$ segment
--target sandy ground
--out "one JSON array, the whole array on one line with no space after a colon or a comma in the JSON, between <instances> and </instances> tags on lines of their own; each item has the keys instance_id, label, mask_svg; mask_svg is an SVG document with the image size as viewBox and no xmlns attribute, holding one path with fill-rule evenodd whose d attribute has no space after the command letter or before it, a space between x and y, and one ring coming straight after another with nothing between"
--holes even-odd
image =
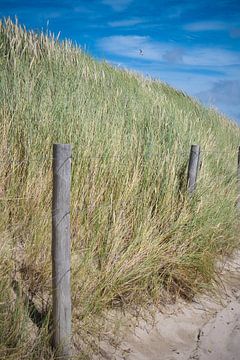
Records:
<instances>
[{"instance_id":1,"label":"sandy ground","mask_svg":"<svg viewBox=\"0 0 240 360\"><path fill-rule=\"evenodd\" d=\"M121 351L113 352L105 348L107 358L114 360L227 360L240 360L240 252L231 259L221 265L221 285L217 290L219 296L202 295L189 304L181 302L175 305L168 306L163 313L157 313L155 321L154 327L147 322L141 321L134 331L126 332L125 338L121 346Z\"/></svg>"}]
</instances>

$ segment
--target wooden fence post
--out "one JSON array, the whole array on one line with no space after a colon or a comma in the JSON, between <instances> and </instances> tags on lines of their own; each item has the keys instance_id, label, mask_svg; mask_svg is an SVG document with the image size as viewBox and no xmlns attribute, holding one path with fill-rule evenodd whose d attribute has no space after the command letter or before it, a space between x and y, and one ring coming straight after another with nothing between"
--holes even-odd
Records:
<instances>
[{"instance_id":1,"label":"wooden fence post","mask_svg":"<svg viewBox=\"0 0 240 360\"><path fill-rule=\"evenodd\" d=\"M53 322L53 346L57 351L57 355L59 359L69 360L71 355L71 300L70 277L70 195L71 173L71 144L53 144L53 189L52 212L52 268Z\"/></svg>"},{"instance_id":2,"label":"wooden fence post","mask_svg":"<svg viewBox=\"0 0 240 360\"><path fill-rule=\"evenodd\" d=\"M237 209L240 210L240 147L239 145L238 151L238 155L237 170L237 193L238 191L237 196Z\"/></svg>"},{"instance_id":3,"label":"wooden fence post","mask_svg":"<svg viewBox=\"0 0 240 360\"><path fill-rule=\"evenodd\" d=\"M199 166L200 160L200 146L198 145L191 145L190 155L189 159L188 172L187 180L188 188L188 192L189 192L191 196L195 190Z\"/></svg>"}]
</instances>

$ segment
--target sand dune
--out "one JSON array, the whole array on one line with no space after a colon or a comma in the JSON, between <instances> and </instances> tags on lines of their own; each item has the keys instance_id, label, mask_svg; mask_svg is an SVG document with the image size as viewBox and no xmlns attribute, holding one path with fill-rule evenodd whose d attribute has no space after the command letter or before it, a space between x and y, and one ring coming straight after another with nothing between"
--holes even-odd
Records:
<instances>
[{"instance_id":1,"label":"sand dune","mask_svg":"<svg viewBox=\"0 0 240 360\"><path fill-rule=\"evenodd\" d=\"M221 285L216 290L218 296L202 295L194 299L194 302L188 304L183 302L173 305L167 307L163 313L157 313L154 327L143 321L142 320L133 333L126 333L125 339L121 346L121 351L110 356L111 359L144 360L240 360L240 254L238 253L231 259L221 265L221 276L220 274Z\"/></svg>"}]
</instances>

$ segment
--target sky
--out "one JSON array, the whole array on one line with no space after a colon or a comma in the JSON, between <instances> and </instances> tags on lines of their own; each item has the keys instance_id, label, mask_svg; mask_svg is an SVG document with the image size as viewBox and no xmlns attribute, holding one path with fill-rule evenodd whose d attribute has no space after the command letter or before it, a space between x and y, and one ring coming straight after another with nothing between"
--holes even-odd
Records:
<instances>
[{"instance_id":1,"label":"sky","mask_svg":"<svg viewBox=\"0 0 240 360\"><path fill-rule=\"evenodd\" d=\"M59 0L55 1L43 0L0 0L0 18L17 16L19 23L25 25L28 29L50 31L56 34L60 33L60 39L70 39L84 49L96 59L108 61L118 67L130 69L167 83L202 101L205 105L212 106L227 115L240 124L240 0L151 0Z\"/></svg>"}]
</instances>

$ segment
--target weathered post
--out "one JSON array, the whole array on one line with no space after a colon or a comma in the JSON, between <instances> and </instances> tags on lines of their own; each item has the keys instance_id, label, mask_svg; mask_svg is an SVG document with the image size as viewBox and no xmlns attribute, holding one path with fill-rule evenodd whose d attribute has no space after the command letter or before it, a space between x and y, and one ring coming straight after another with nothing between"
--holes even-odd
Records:
<instances>
[{"instance_id":1,"label":"weathered post","mask_svg":"<svg viewBox=\"0 0 240 360\"><path fill-rule=\"evenodd\" d=\"M70 277L70 195L71 173L71 144L53 144L53 189L52 212L52 260L53 314L53 345L57 352L57 358L69 360L71 355L71 300Z\"/></svg>"},{"instance_id":2,"label":"weathered post","mask_svg":"<svg viewBox=\"0 0 240 360\"><path fill-rule=\"evenodd\" d=\"M238 151L238 155L237 170L237 193L238 191L237 196L237 209L240 210L240 147L239 145Z\"/></svg>"},{"instance_id":3,"label":"weathered post","mask_svg":"<svg viewBox=\"0 0 240 360\"><path fill-rule=\"evenodd\" d=\"M188 192L189 192L191 196L195 190L199 166L200 160L200 146L198 145L191 145L190 155L189 159L188 172L187 180L188 188Z\"/></svg>"}]
</instances>

